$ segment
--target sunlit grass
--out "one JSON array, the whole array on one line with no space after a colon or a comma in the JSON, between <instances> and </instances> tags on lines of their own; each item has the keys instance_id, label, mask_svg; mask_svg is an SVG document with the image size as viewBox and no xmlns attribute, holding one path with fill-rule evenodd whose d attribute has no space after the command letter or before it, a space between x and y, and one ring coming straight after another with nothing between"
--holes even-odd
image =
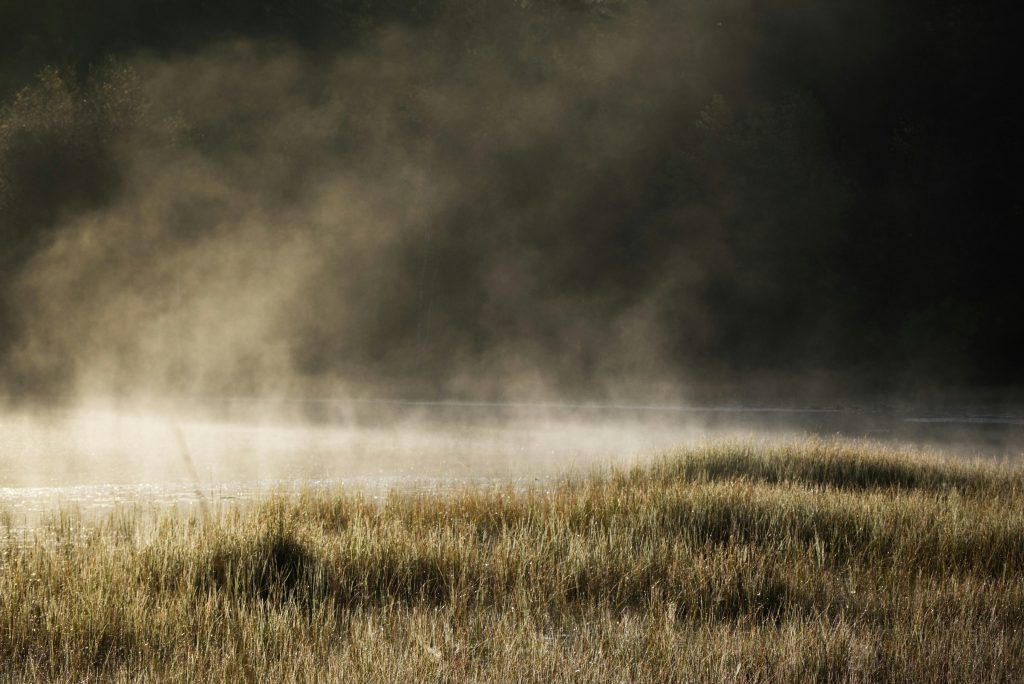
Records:
<instances>
[{"instance_id":1,"label":"sunlit grass","mask_svg":"<svg viewBox=\"0 0 1024 684\"><path fill-rule=\"evenodd\" d=\"M676 452L652 464L518 490L511 487L469 488L432 494L396 493L381 501L342 492L284 496L216 513L211 520L168 515L153 523L134 511L120 511L99 524L85 523L65 509L32 533L8 533L0 558L0 678L78 681L100 677L125 680L382 681L1024 681L1024 477L1019 469L946 460L840 440L781 443L730 443Z\"/></svg>"}]
</instances>

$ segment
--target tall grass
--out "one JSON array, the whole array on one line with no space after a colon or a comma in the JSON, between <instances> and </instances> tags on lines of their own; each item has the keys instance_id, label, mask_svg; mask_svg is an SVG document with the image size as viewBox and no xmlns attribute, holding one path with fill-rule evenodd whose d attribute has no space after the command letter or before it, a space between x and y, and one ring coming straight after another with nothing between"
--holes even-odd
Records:
<instances>
[{"instance_id":1,"label":"tall grass","mask_svg":"<svg viewBox=\"0 0 1024 684\"><path fill-rule=\"evenodd\" d=\"M520 490L476 487L430 494L394 493L382 502L343 492L274 497L250 506L223 510L207 521L168 514L152 525L127 511L90 525L65 511L31 534L9 534L0 554L0 678L13 681L71 680L430 681L806 681L811 682L907 681L1024 682L1024 486L1021 471L999 466L957 463L845 441L805 441L780 444L735 443L681 451L649 465Z\"/></svg>"}]
</instances>

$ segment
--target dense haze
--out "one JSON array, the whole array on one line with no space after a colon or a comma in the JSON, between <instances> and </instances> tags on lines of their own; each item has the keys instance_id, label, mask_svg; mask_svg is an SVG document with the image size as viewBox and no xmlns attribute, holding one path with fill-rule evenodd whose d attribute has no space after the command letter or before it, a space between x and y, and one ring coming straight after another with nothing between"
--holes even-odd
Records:
<instances>
[{"instance_id":1,"label":"dense haze","mask_svg":"<svg viewBox=\"0 0 1024 684\"><path fill-rule=\"evenodd\" d=\"M374 3L113 2L49 3L0 2L0 378L9 401L145 396L348 396L818 402L947 396L1015 399L1024 381L1024 320L1020 315L1020 107L1012 104L1010 65L1021 10L1009 3L925 2L643 2L404 0Z\"/></svg>"}]
</instances>

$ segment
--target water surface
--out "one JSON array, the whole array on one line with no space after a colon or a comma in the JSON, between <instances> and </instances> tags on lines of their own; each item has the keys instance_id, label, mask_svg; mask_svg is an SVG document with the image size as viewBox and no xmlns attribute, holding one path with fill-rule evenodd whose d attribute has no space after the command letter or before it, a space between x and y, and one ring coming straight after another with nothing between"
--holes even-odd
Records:
<instances>
[{"instance_id":1,"label":"water surface","mask_svg":"<svg viewBox=\"0 0 1024 684\"><path fill-rule=\"evenodd\" d=\"M123 506L188 509L200 502L238 502L281 489L339 488L381 495L392 489L436 489L468 483L526 484L602 467L638 462L672 448L726 438L766 438L814 435L862 438L940 449L948 454L1013 461L1024 460L1024 416L1009 413L979 412L939 413L831 408L709 407L572 404L503 404L476 402L388 402L312 401L286 413L250 401L212 402L173 412L84 410L0 416L0 507L16 520L27 521L59 506L71 507L90 515Z\"/></svg>"}]
</instances>

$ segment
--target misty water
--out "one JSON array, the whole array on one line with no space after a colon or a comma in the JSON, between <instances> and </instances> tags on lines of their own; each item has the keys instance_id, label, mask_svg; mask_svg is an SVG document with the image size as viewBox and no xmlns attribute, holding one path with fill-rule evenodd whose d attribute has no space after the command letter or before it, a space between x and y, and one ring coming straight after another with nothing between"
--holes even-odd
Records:
<instances>
[{"instance_id":1,"label":"misty water","mask_svg":"<svg viewBox=\"0 0 1024 684\"><path fill-rule=\"evenodd\" d=\"M943 412L818 408L640 406L636 405L506 404L463 402L311 402L269 406L254 402L222 401L181 410L84 410L5 415L0 421L0 507L14 527L30 526L47 512L62 509L91 516L125 506L161 511L176 508L187 512L198 504L228 505L276 492L315 489L358 491L380 497L395 489L433 491L470 484L527 486L612 465L630 465L677 447L730 438L784 438L810 435L860 438L932 448L956 456L1018 461L1024 458L1024 416L1003 412Z\"/></svg>"}]
</instances>

